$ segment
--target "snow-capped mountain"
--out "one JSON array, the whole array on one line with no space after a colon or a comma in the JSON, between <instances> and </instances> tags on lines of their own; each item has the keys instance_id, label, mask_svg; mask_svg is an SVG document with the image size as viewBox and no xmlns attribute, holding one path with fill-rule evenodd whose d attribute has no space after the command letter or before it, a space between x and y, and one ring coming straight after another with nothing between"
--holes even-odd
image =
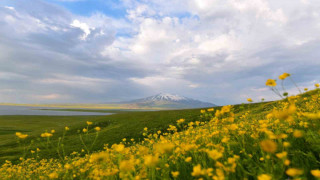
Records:
<instances>
[{"instance_id":1,"label":"snow-capped mountain","mask_svg":"<svg viewBox=\"0 0 320 180\"><path fill-rule=\"evenodd\" d=\"M134 105L139 107L154 108L172 108L176 109L185 108L196 108L209 107L213 107L217 105L210 103L192 99L186 97L173 94L165 93L161 93L156 95L140 99L134 100L127 102L122 102L124 103Z\"/></svg>"}]
</instances>

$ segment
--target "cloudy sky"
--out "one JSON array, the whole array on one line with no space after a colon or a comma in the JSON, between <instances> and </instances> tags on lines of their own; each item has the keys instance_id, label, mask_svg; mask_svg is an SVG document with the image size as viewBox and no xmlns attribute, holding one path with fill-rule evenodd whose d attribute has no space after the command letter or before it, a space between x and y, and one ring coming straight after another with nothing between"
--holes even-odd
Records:
<instances>
[{"instance_id":1,"label":"cloudy sky","mask_svg":"<svg viewBox=\"0 0 320 180\"><path fill-rule=\"evenodd\" d=\"M320 0L143 0L0 0L0 102L25 103L98 103L127 100L153 95L162 92L173 93L218 104L241 103L249 97L256 101L263 97L268 100L276 98L264 84L268 78L276 78L284 72L289 72L301 87L311 87L320 80ZM297 92L288 81L285 86L293 93Z\"/></svg>"}]
</instances>

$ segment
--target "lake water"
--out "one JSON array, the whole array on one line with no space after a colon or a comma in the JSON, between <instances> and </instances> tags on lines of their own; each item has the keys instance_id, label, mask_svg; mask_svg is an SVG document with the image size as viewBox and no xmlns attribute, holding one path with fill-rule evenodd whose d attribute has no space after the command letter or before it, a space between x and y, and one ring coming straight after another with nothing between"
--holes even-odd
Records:
<instances>
[{"instance_id":1,"label":"lake water","mask_svg":"<svg viewBox=\"0 0 320 180\"><path fill-rule=\"evenodd\" d=\"M79 116L98 115L109 115L113 113L106 113L92 112L88 112L70 111L57 111L43 110L39 110L40 107L36 107L16 106L4 106L0 105L0 115L36 115L55 116ZM41 107L41 109L60 109L58 108L49 108Z\"/></svg>"}]
</instances>

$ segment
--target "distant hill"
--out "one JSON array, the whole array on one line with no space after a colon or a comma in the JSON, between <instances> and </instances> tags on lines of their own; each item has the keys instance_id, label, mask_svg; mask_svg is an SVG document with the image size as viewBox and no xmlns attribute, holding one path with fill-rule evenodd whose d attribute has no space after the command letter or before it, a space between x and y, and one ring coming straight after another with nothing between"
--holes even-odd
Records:
<instances>
[{"instance_id":1,"label":"distant hill","mask_svg":"<svg viewBox=\"0 0 320 180\"><path fill-rule=\"evenodd\" d=\"M130 104L130 105L142 108L172 108L176 109L189 108L196 108L213 107L217 105L208 102L204 102L181 96L167 93L161 93L156 95L140 99L132 100L133 101L122 102L119 104Z\"/></svg>"}]
</instances>

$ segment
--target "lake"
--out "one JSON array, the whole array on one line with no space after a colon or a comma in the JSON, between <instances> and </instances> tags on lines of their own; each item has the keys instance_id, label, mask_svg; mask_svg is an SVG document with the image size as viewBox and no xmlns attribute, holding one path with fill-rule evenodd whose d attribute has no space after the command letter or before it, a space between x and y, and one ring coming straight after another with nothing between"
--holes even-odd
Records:
<instances>
[{"instance_id":1,"label":"lake","mask_svg":"<svg viewBox=\"0 0 320 180\"><path fill-rule=\"evenodd\" d=\"M19 106L4 106L0 105L0 115L36 115L55 116L79 116L98 115L109 115L114 113L107 113L93 112L89 112L69 111L57 111L43 110L39 110L39 107L35 107ZM41 107L41 109L60 109L58 108L51 108Z\"/></svg>"}]
</instances>

